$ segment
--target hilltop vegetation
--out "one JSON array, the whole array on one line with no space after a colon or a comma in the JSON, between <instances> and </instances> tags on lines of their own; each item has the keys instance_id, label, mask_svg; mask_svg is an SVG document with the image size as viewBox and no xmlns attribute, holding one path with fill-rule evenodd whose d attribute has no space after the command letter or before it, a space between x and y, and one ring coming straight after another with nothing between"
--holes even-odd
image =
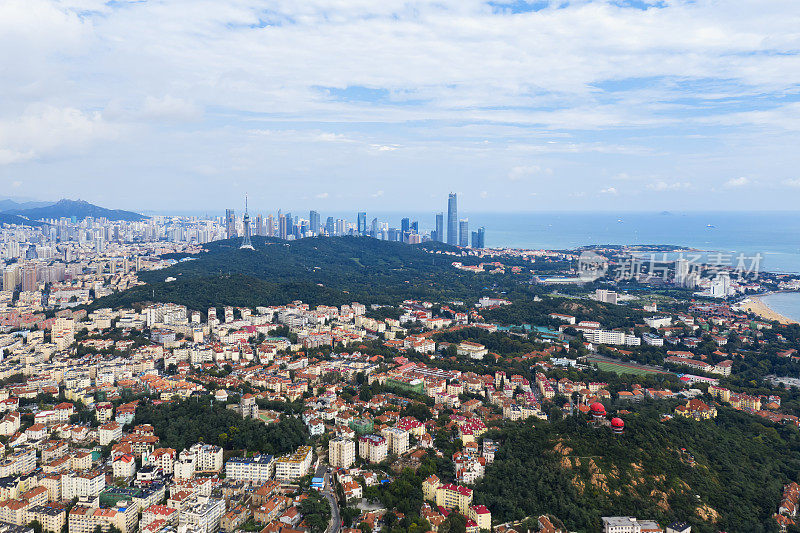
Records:
<instances>
[{"instance_id":1,"label":"hilltop vegetation","mask_svg":"<svg viewBox=\"0 0 800 533\"><path fill-rule=\"evenodd\" d=\"M575 316L578 322L583 320L598 321L606 328L629 327L642 322L644 313L640 310L624 305L614 305L586 299L561 298L557 299L545 298L541 301L525 300L515 301L513 305L501 307L484 311L482 315L489 321L512 325L529 324L544 325L550 323L555 325L564 323L557 320L550 319L549 314L555 312Z\"/></svg>"},{"instance_id":2,"label":"hilltop vegetation","mask_svg":"<svg viewBox=\"0 0 800 533\"><path fill-rule=\"evenodd\" d=\"M660 413L667 410L664 402L641 405L638 413L625 415L626 431L622 436L613 435L608 428L593 428L577 417L569 417L554 423L539 423L535 428L529 425L509 424L489 435L502 443L495 460L476 487L475 502L488 505L496 520L505 521L549 512L561 518L569 529L582 532L597 531L601 528L600 516L631 515L667 523L674 520L688 520L696 532L758 532L775 531L774 515L784 484L800 476L800 439L795 428L776 426L728 408L721 408L716 420L699 422L679 418L659 423ZM691 465L683 448L694 457L695 465Z\"/></svg>"},{"instance_id":3,"label":"hilltop vegetation","mask_svg":"<svg viewBox=\"0 0 800 533\"><path fill-rule=\"evenodd\" d=\"M162 445L180 451L198 442L222 446L228 449L242 449L275 455L289 452L308 442L308 432L306 426L298 417L282 417L280 421L274 424L266 425L262 421L243 418L235 412L217 404L212 405L209 399L190 399L161 405L143 404L137 410L134 424L151 424Z\"/></svg>"},{"instance_id":4,"label":"hilltop vegetation","mask_svg":"<svg viewBox=\"0 0 800 533\"><path fill-rule=\"evenodd\" d=\"M120 210L113 210L94 205L82 200L73 200L63 199L51 205L36 207L30 207L11 209L5 212L10 215L18 215L34 221L36 220L69 217L74 217L79 220L89 217L100 218L105 218L112 221L135 221L146 220L145 216L135 212Z\"/></svg>"},{"instance_id":5,"label":"hilltop vegetation","mask_svg":"<svg viewBox=\"0 0 800 533\"><path fill-rule=\"evenodd\" d=\"M156 300L183 304L195 309L204 309L212 305L279 305L299 299L312 305L340 305L358 301L364 303L394 304L408 298L441 301L456 298L473 300L492 291L494 285L515 289L520 276L464 273L451 267L455 257L428 253L428 249L449 249L446 245L435 243L412 245L360 237L323 237L286 241L263 237L253 237L254 251L239 249L239 238L217 241L204 245L207 251L167 269L140 273L147 285L99 300L97 304L103 306L127 305L152 299L154 290ZM174 282L164 283L168 276L176 278Z\"/></svg>"}]
</instances>

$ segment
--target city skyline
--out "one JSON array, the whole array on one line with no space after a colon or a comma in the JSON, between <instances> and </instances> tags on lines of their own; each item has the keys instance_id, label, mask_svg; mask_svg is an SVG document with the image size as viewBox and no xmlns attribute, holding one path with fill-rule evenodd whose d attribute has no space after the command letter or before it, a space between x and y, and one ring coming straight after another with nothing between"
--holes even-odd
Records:
<instances>
[{"instance_id":1,"label":"city skyline","mask_svg":"<svg viewBox=\"0 0 800 533\"><path fill-rule=\"evenodd\" d=\"M401 215L399 227L380 215L371 217L367 211L357 211L354 222L347 214L343 216L328 216L324 225L319 211L309 209L307 218L278 209L276 218L271 212L265 217L260 213L256 213L253 224L249 214L247 194L245 198L245 211L241 217L237 217L235 209L225 209L225 217L209 217L205 219L220 223L224 228L226 239L241 239L240 249L254 249L250 239L251 235L273 237L288 240L319 236L341 236L348 235L369 237L384 240L397 241L409 244L417 244L427 241L436 241L463 248L484 248L486 228L481 226L470 232L469 218L458 218L457 197L456 193L449 193L448 198L448 227L445 235L443 212L421 214L417 212L413 218L407 214ZM431 227L419 221L428 220L432 215L435 221Z\"/></svg>"},{"instance_id":2,"label":"city skyline","mask_svg":"<svg viewBox=\"0 0 800 533\"><path fill-rule=\"evenodd\" d=\"M412 204L425 211L439 209L438 198L455 189L464 208L492 212L558 210L794 209L798 190L798 71L793 2L730 1L724 9L711 0L662 2L648 0L557 2L424 1L407 10L404 3L278 3L242 0L224 9L208 9L201 3L104 2L99 0L9 0L0 6L6 46L16 52L4 58L0 120L0 181L9 196L83 197L96 204L158 213L185 204L199 210L213 210L218 203L233 205L248 191L255 209L273 204L333 211L361 209L369 201L375 210L390 211Z\"/></svg>"}]
</instances>

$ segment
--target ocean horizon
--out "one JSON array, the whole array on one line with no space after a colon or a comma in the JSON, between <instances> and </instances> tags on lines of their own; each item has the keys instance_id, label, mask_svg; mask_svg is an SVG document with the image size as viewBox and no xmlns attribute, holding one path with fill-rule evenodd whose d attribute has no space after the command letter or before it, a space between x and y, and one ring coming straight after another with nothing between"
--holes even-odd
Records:
<instances>
[{"instance_id":1,"label":"ocean horizon","mask_svg":"<svg viewBox=\"0 0 800 533\"><path fill-rule=\"evenodd\" d=\"M486 228L486 246L497 248L570 249L591 245L670 245L732 255L745 254L748 258L760 254L760 271L800 273L800 217L797 212L674 212L580 212L554 211L501 213L460 211L459 217L468 219L471 232L480 227ZM368 222L375 217L393 227L399 227L403 216L418 221L421 231L430 231L435 225L435 212L367 211ZM357 212L327 211L319 210L322 220L329 216L355 221ZM186 216L223 216L222 212L176 212L170 214ZM308 216L308 211L290 211L304 218ZM251 215L261 212L253 209Z\"/></svg>"}]
</instances>

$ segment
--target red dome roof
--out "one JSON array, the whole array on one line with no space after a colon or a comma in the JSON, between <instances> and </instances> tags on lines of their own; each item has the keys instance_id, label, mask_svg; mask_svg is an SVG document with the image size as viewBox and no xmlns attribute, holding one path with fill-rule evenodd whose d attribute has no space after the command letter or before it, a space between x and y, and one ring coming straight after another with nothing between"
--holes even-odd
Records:
<instances>
[{"instance_id":1,"label":"red dome roof","mask_svg":"<svg viewBox=\"0 0 800 533\"><path fill-rule=\"evenodd\" d=\"M624 421L620 418L616 417L611 420L611 425L616 428L620 428L624 427Z\"/></svg>"},{"instance_id":2,"label":"red dome roof","mask_svg":"<svg viewBox=\"0 0 800 533\"><path fill-rule=\"evenodd\" d=\"M593 413L597 414L601 414L605 413L605 409L603 405L598 402L594 402L596 403L591 404L590 409Z\"/></svg>"}]
</instances>

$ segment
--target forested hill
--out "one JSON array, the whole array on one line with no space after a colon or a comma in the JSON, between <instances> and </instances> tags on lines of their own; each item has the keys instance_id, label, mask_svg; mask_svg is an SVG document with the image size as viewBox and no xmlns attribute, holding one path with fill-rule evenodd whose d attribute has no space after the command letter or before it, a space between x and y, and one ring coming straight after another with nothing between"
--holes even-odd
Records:
<instances>
[{"instance_id":1,"label":"forested hill","mask_svg":"<svg viewBox=\"0 0 800 533\"><path fill-rule=\"evenodd\" d=\"M193 309L205 309L212 305L230 305L247 306L284 304L298 299L310 304L339 305L352 302L394 304L409 298L441 301L454 298L473 299L492 291L483 288L495 285L513 286L518 284L508 283L510 275L470 274L452 268L453 256L429 253L428 249L449 249L446 245L435 243L411 245L362 237L323 237L286 241L263 237L252 237L255 250L239 250L240 238L213 242L205 245L207 251L167 269L141 273L140 277L147 285L98 300L97 305L106 306L128 305L153 299L183 304ZM176 281L165 283L166 277L175 277Z\"/></svg>"},{"instance_id":2,"label":"forested hill","mask_svg":"<svg viewBox=\"0 0 800 533\"><path fill-rule=\"evenodd\" d=\"M660 422L661 414L668 410L662 401L633 408L638 412L624 416L626 427L624 435L615 435L607 428L594 428L578 417L569 417L554 423L539 423L535 429L529 425L511 424L486 436L498 440L501 444L494 463L487 467L485 477L476 485L475 502L487 505L496 520L503 521L549 513L558 516L571 531L588 532L601 531L601 516L628 515L657 520L663 524L676 520L691 522L693 532L708 533L723 531L748 533L777 531L773 517L785 483L798 480L800 473L800 442L796 428L778 426L722 406L716 419L701 422L680 418Z\"/></svg>"},{"instance_id":3,"label":"forested hill","mask_svg":"<svg viewBox=\"0 0 800 533\"><path fill-rule=\"evenodd\" d=\"M17 215L6 213L0 213L0 224L6 224L23 225L32 226L36 227L45 225L44 223L37 221L28 219L24 217Z\"/></svg>"},{"instance_id":4,"label":"forested hill","mask_svg":"<svg viewBox=\"0 0 800 533\"><path fill-rule=\"evenodd\" d=\"M54 219L65 217L74 217L79 220L89 217L98 218L105 218L112 221L138 221L148 219L143 215L134 212L115 209L108 209L80 200L63 199L51 205L20 209L7 210L7 214L23 216L31 220Z\"/></svg>"}]
</instances>

